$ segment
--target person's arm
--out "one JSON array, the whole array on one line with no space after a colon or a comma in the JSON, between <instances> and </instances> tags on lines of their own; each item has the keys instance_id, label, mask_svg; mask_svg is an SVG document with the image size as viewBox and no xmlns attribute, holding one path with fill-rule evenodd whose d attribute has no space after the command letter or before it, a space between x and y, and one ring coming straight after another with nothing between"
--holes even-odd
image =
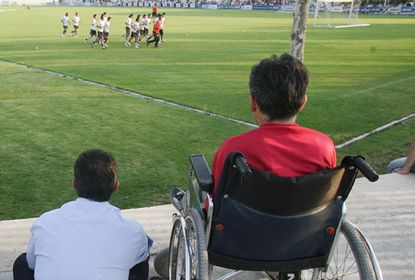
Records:
<instances>
[{"instance_id":1,"label":"person's arm","mask_svg":"<svg viewBox=\"0 0 415 280\"><path fill-rule=\"evenodd\" d=\"M407 158L403 167L402 168L398 168L394 171L401 174L408 174L415 163L415 137L414 140L412 142Z\"/></svg>"},{"instance_id":2,"label":"person's arm","mask_svg":"<svg viewBox=\"0 0 415 280\"><path fill-rule=\"evenodd\" d=\"M34 223L31 230L31 237L29 241L26 254L26 258L28 263L29 268L33 270L35 269L36 258L35 257L35 247L34 228L36 227L36 223Z\"/></svg>"}]
</instances>

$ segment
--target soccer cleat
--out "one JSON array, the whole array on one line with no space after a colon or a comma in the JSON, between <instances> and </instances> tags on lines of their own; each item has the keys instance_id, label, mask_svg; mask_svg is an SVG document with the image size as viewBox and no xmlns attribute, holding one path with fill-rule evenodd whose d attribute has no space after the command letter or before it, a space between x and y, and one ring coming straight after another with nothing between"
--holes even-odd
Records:
<instances>
[{"instance_id":1,"label":"soccer cleat","mask_svg":"<svg viewBox=\"0 0 415 280\"><path fill-rule=\"evenodd\" d=\"M135 48L139 48L139 45L137 44L135 44Z\"/></svg>"},{"instance_id":2,"label":"soccer cleat","mask_svg":"<svg viewBox=\"0 0 415 280\"><path fill-rule=\"evenodd\" d=\"M125 44L125 47L129 47L129 46L128 42L125 42L124 46Z\"/></svg>"}]
</instances>

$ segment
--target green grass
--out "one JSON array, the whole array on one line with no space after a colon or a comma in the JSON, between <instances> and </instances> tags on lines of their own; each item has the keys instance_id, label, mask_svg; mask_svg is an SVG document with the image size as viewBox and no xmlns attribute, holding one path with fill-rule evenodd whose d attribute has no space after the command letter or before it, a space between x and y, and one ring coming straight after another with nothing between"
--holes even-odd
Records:
<instances>
[{"instance_id":1,"label":"green grass","mask_svg":"<svg viewBox=\"0 0 415 280\"><path fill-rule=\"evenodd\" d=\"M364 156L367 161L380 173L385 173L387 164L393 159L407 156L410 147L415 135L415 118L409 119L411 120L406 121L401 124L377 134L371 136L364 140L338 150L337 154L340 161L343 156L360 154Z\"/></svg>"},{"instance_id":2,"label":"green grass","mask_svg":"<svg viewBox=\"0 0 415 280\"><path fill-rule=\"evenodd\" d=\"M73 162L81 151L90 148L100 148L112 152L118 160L121 185L119 193L114 196L113 202L123 208L148 206L166 202L171 184L185 185L188 162L187 155L194 153L204 153L210 162L217 147L226 137L242 132L245 128L229 122L155 103L130 97L63 78L54 77L18 66L0 62L0 77L8 76L2 82L0 121L0 129L2 136L0 143L0 189L3 201L0 205L0 219L33 216L55 207L74 197L74 193L70 188Z\"/></svg>"},{"instance_id":3,"label":"green grass","mask_svg":"<svg viewBox=\"0 0 415 280\"><path fill-rule=\"evenodd\" d=\"M166 44L157 50L144 48L138 50L124 47L121 38L125 17L130 12L137 13L138 9L122 8L109 8L105 9L112 18L110 50L90 49L82 43L82 38L59 38L61 27L58 21L65 11L74 12L79 10L82 18L81 34L87 35L91 13L102 13L103 8L37 8L1 14L0 25L5 26L10 22L26 20L35 24L29 29L22 25L0 30L0 36L3 42L0 47L0 57L108 84L141 92L145 94L248 121L252 120L248 110L240 110L246 106L248 74L251 66L262 58L274 53L280 54L289 51L289 38L292 21L291 15L264 11L220 11L175 9L167 10L166 29ZM334 30L309 28L306 44L305 62L312 75L310 90L310 105L299 120L304 124L326 132L339 144L351 137L412 112L415 105L409 89L415 87L415 54L412 49L415 39L413 32L415 17L366 17L364 21L373 24L369 27ZM376 89L376 85L390 85ZM385 101L389 104L385 115ZM405 79L402 85L396 82ZM409 101L402 104L401 100Z\"/></svg>"},{"instance_id":4,"label":"green grass","mask_svg":"<svg viewBox=\"0 0 415 280\"><path fill-rule=\"evenodd\" d=\"M0 62L0 134L0 188L2 195L0 206L0 219L31 217L58 206L75 197L69 186L74 158L84 149L96 147L113 152L119 162L122 187L112 201L121 208L148 206L167 202L168 188L173 184L184 185L186 180L187 156L192 153L204 153L210 162L217 147L226 138L246 130L243 126L83 84L78 81L55 77L8 63ZM121 39L125 17L131 12L137 14L148 10L124 8L56 8L34 7L30 9L1 7L1 10L14 9L0 15L0 53L1 59L34 66L133 91L231 117L252 122L247 103L248 95L247 83L250 67L261 59L274 53L281 54L288 51L292 15L263 11L245 11L168 9L165 29L167 42L158 49L148 48L125 48ZM331 136L337 144L415 111L414 88L415 88L414 17L370 16L363 19L372 25L368 27L338 30L309 28L306 41L305 62L311 74L308 105L299 117L299 124L320 130ZM412 120L403 125L398 126L338 151L339 158L348 153L362 153L381 173L389 160L406 153L415 130ZM89 31L90 15L105 11L113 18L109 50L93 49L81 42ZM81 35L77 38L59 36L61 31L60 18L65 11L81 13Z\"/></svg>"}]
</instances>

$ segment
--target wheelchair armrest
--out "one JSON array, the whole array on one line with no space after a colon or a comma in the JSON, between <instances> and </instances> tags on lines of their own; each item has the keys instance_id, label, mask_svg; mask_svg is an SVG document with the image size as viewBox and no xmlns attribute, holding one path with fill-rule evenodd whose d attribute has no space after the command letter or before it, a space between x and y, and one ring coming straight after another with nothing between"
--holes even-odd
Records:
<instances>
[{"instance_id":1,"label":"wheelchair armrest","mask_svg":"<svg viewBox=\"0 0 415 280\"><path fill-rule=\"evenodd\" d=\"M194 172L197 181L202 191L210 193L212 191L213 187L213 178L211 172L207 163L203 155L191 155L190 158L191 167Z\"/></svg>"}]
</instances>

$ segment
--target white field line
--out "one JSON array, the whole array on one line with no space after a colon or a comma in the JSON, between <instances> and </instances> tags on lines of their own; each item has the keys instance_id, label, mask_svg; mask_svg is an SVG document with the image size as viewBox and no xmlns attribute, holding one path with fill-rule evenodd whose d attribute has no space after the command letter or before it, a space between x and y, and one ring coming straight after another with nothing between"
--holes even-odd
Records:
<instances>
[{"instance_id":1,"label":"white field line","mask_svg":"<svg viewBox=\"0 0 415 280\"><path fill-rule=\"evenodd\" d=\"M176 103L153 97L144 95L139 93L107 85L100 83L87 80L48 70L20 63L18 63L0 58L2 61L22 66L55 76L79 81L86 84L97 87L100 87L137 98L148 100L158 103L193 112L206 115L220 119L226 120L253 128L257 128L258 126L254 124L217 114ZM355 137L343 143L336 146L336 149L340 149L351 144L366 138L369 136L382 131L393 126L415 117L415 112L409 115L379 127L371 131ZM352 93L353 94L366 92L371 90L389 86L390 85L397 83L397 81L394 81L385 84L370 88L369 88ZM413 79L415 76L400 79L398 83L406 80Z\"/></svg>"},{"instance_id":2,"label":"white field line","mask_svg":"<svg viewBox=\"0 0 415 280\"><path fill-rule=\"evenodd\" d=\"M402 118L398 120L393 121L389 123L379 127L369 132L363 134L359 136L353 138L343 143L336 146L337 149L340 149L351 144L366 138L369 136L382 131L389 128L393 126L401 123L405 121L415 117L415 113L413 113L409 115Z\"/></svg>"},{"instance_id":3,"label":"white field line","mask_svg":"<svg viewBox=\"0 0 415 280\"><path fill-rule=\"evenodd\" d=\"M405 81L414 79L415 78L415 74L414 76L407 77L397 80L392 81L387 83L371 87L356 91L353 92L347 95L347 97L348 97L371 91L382 88L388 87L392 85L400 83Z\"/></svg>"},{"instance_id":4,"label":"white field line","mask_svg":"<svg viewBox=\"0 0 415 280\"><path fill-rule=\"evenodd\" d=\"M111 86L107 85L97 82L91 81L61 73L23 64L0 59L6 62L11 63L22 66L45 73L51 75L78 81L92 86L104 88L110 90L137 98L151 101L157 103L163 104L177 108L189 111L196 113L207 115L212 117L225 120L239 124L247 126L251 128L257 128L258 126L254 124L240 120L229 117L206 111L199 109L176 103L162 99L144 95L140 93Z\"/></svg>"}]
</instances>

